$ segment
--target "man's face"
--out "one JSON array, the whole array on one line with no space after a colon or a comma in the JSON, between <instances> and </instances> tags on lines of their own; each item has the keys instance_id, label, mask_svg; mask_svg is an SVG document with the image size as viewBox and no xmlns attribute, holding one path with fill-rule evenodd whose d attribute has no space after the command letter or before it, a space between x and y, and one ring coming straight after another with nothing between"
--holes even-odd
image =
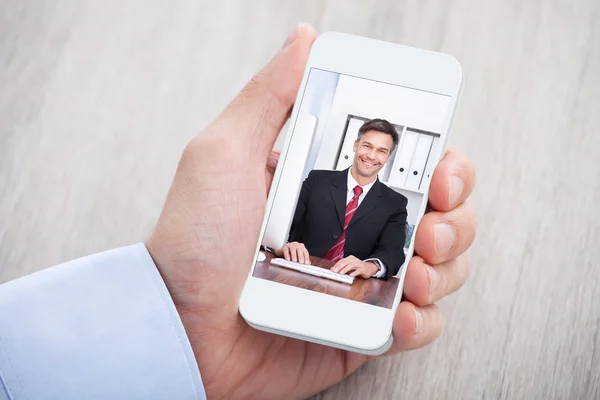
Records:
<instances>
[{"instance_id":1,"label":"man's face","mask_svg":"<svg viewBox=\"0 0 600 400\"><path fill-rule=\"evenodd\" d=\"M354 144L354 150L355 154L353 164L354 171L364 177L373 177L381 170L389 158L393 144L393 140L391 135L376 131L371 130L362 135Z\"/></svg>"}]
</instances>

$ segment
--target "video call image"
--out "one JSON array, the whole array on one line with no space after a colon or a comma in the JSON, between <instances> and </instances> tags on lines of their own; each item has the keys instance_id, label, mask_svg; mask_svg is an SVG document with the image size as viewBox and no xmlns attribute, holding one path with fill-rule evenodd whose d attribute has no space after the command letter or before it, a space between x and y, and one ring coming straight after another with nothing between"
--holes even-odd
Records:
<instances>
[{"instance_id":1,"label":"video call image","mask_svg":"<svg viewBox=\"0 0 600 400\"><path fill-rule=\"evenodd\" d=\"M447 96L330 72L312 68L310 72L290 141L290 145L283 167L271 208L253 276L259 278L391 309L399 282L397 276L405 266L423 198L443 145L441 136L451 105L451 98Z\"/></svg>"}]
</instances>

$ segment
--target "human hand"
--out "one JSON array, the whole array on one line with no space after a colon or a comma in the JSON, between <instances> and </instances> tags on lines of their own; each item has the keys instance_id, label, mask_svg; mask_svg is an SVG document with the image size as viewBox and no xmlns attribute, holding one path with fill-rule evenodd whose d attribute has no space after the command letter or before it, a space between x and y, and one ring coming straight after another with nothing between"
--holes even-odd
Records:
<instances>
[{"instance_id":1,"label":"human hand","mask_svg":"<svg viewBox=\"0 0 600 400\"><path fill-rule=\"evenodd\" d=\"M359 276L363 278L367 279L371 277L379 271L377 265L372 262L366 262L359 259L352 255L339 260L333 267L329 268L334 272L342 274L348 274L351 276L355 277Z\"/></svg>"},{"instance_id":2,"label":"human hand","mask_svg":"<svg viewBox=\"0 0 600 400\"><path fill-rule=\"evenodd\" d=\"M283 256L288 261L298 262L303 264L310 265L310 257L308 251L303 243L295 242L291 242L286 244L283 248L275 251L275 254L279 257Z\"/></svg>"},{"instance_id":3,"label":"human hand","mask_svg":"<svg viewBox=\"0 0 600 400\"><path fill-rule=\"evenodd\" d=\"M190 142L183 154L157 226L146 244L165 282L181 318L195 355L209 399L227 398L303 398L342 380L367 360L367 356L258 331L248 326L238 313L239 297L251 266L264 214L267 195L273 175L276 156L270 155L276 136L287 119L299 87L308 55L316 34L310 26L301 26L265 68L257 74L214 122ZM465 181L463 192L455 203L441 201L448 198L450 173L456 170L466 172L465 179L472 179L472 167L465 160L452 156L434 176L433 188L439 213L421 224L416 240L421 249L434 248L433 221L448 220L455 229L456 243L450 252L435 257L439 260L464 252L474 236L474 217L469 208L459 205L470 193L474 181ZM421 306L402 302L395 317L393 332L395 340L389 354L426 345L439 335L442 317L434 305ZM466 277L465 268L454 263L440 269L443 273L434 297L426 297L429 276L422 273L423 265L412 263L416 271L405 285L418 304L429 304L444 294L444 288L454 288Z\"/></svg>"}]
</instances>

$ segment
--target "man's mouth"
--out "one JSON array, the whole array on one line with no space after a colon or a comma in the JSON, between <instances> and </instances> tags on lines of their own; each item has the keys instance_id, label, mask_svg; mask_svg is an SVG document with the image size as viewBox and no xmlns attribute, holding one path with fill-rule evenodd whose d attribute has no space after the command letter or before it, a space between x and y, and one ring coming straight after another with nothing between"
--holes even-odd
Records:
<instances>
[{"instance_id":1,"label":"man's mouth","mask_svg":"<svg viewBox=\"0 0 600 400\"><path fill-rule=\"evenodd\" d=\"M361 160L363 163L364 164L369 167L376 167L377 164L373 163L370 163L362 159Z\"/></svg>"}]
</instances>

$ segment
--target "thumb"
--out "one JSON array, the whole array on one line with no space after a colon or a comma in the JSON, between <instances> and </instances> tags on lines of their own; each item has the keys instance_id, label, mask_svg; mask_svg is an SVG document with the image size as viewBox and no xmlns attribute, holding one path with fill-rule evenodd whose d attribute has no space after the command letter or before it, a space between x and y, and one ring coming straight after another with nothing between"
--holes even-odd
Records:
<instances>
[{"instance_id":1,"label":"thumb","mask_svg":"<svg viewBox=\"0 0 600 400\"><path fill-rule=\"evenodd\" d=\"M241 142L262 160L266 160L273 146L277 136L289 115L299 88L312 44L317 36L313 27L307 24L299 24L286 40L282 48L265 67L250 80L239 94L228 106L215 122L218 126L222 123L227 125L226 131L238 136L236 139Z\"/></svg>"}]
</instances>

